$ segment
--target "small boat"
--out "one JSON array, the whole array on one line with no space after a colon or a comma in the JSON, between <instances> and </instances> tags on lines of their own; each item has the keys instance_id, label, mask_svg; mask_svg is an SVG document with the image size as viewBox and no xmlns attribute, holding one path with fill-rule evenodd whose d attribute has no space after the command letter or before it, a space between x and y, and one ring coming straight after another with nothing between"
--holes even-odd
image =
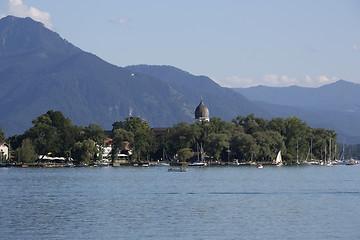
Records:
<instances>
[{"instance_id":1,"label":"small boat","mask_svg":"<svg viewBox=\"0 0 360 240\"><path fill-rule=\"evenodd\" d=\"M170 164L169 163L161 162L162 163L158 163L154 166L169 166Z\"/></svg>"},{"instance_id":2,"label":"small boat","mask_svg":"<svg viewBox=\"0 0 360 240\"><path fill-rule=\"evenodd\" d=\"M72 163L68 163L63 167L74 167L74 164Z\"/></svg>"},{"instance_id":3,"label":"small boat","mask_svg":"<svg viewBox=\"0 0 360 240\"><path fill-rule=\"evenodd\" d=\"M171 165L169 163L170 161L168 157L164 148L163 149L163 156L160 162L159 160L158 160L156 165L154 166L167 166Z\"/></svg>"},{"instance_id":4,"label":"small boat","mask_svg":"<svg viewBox=\"0 0 360 240\"><path fill-rule=\"evenodd\" d=\"M283 165L281 153L281 150L280 150L277 155L275 162L276 165L278 166L282 166Z\"/></svg>"},{"instance_id":5,"label":"small boat","mask_svg":"<svg viewBox=\"0 0 360 240\"><path fill-rule=\"evenodd\" d=\"M356 160L352 158L353 159L351 159L348 161L347 161L346 165L359 165L359 162Z\"/></svg>"},{"instance_id":6,"label":"small boat","mask_svg":"<svg viewBox=\"0 0 360 240\"><path fill-rule=\"evenodd\" d=\"M185 172L188 170L182 167L179 168L170 168L169 167L168 172Z\"/></svg>"},{"instance_id":7,"label":"small boat","mask_svg":"<svg viewBox=\"0 0 360 240\"><path fill-rule=\"evenodd\" d=\"M237 161L239 160L234 160L234 161L229 163L230 166L238 166L241 164Z\"/></svg>"},{"instance_id":8,"label":"small boat","mask_svg":"<svg viewBox=\"0 0 360 240\"><path fill-rule=\"evenodd\" d=\"M105 162L104 162L97 163L97 166L100 167L108 167L109 165L109 163Z\"/></svg>"},{"instance_id":9,"label":"small boat","mask_svg":"<svg viewBox=\"0 0 360 240\"><path fill-rule=\"evenodd\" d=\"M201 166L199 167L203 166L207 166L207 163L203 162L194 162L192 163L191 163L187 166Z\"/></svg>"},{"instance_id":10,"label":"small boat","mask_svg":"<svg viewBox=\"0 0 360 240\"><path fill-rule=\"evenodd\" d=\"M262 169L263 167L263 165L262 164L258 164L257 168Z\"/></svg>"},{"instance_id":11,"label":"small boat","mask_svg":"<svg viewBox=\"0 0 360 240\"><path fill-rule=\"evenodd\" d=\"M204 160L204 152L202 147L202 143L200 146L200 150L201 151L197 150L197 157L198 157L197 161L193 162L187 165L190 166L196 166L203 167L207 166L207 164ZM197 149L199 147L198 143L197 145Z\"/></svg>"}]
</instances>

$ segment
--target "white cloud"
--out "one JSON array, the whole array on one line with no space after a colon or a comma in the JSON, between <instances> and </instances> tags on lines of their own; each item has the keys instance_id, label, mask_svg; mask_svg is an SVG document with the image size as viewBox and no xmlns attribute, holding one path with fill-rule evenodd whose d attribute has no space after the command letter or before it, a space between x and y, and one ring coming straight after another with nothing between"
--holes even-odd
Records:
<instances>
[{"instance_id":1,"label":"white cloud","mask_svg":"<svg viewBox=\"0 0 360 240\"><path fill-rule=\"evenodd\" d=\"M233 76L229 77L224 78L226 79L220 80L213 78L211 79L213 80L219 84L224 87L231 87L229 88L235 87L239 87L248 86L252 84L253 80L249 78L243 78L236 76Z\"/></svg>"},{"instance_id":2,"label":"white cloud","mask_svg":"<svg viewBox=\"0 0 360 240\"><path fill-rule=\"evenodd\" d=\"M360 51L360 45L353 44L353 50L356 51Z\"/></svg>"},{"instance_id":3,"label":"white cloud","mask_svg":"<svg viewBox=\"0 0 360 240\"><path fill-rule=\"evenodd\" d=\"M13 15L19 17L29 17L35 20L36 21L42 22L47 28L52 29L51 17L50 13L38 10L37 8L31 6L29 7L25 5L22 1L23 0L9 0L6 11L6 15Z\"/></svg>"},{"instance_id":4,"label":"white cloud","mask_svg":"<svg viewBox=\"0 0 360 240\"><path fill-rule=\"evenodd\" d=\"M295 85L299 86L308 87L317 87L337 81L340 78L334 77L328 77L324 75L313 77L309 75L305 75L304 78L295 78L284 75L267 74L262 77L258 79L254 79L241 77L237 76L226 77L226 78L222 80L214 79L213 80L222 86L232 88L243 87L243 88L261 85L268 86L279 87L283 87Z\"/></svg>"},{"instance_id":5,"label":"white cloud","mask_svg":"<svg viewBox=\"0 0 360 240\"><path fill-rule=\"evenodd\" d=\"M117 23L121 25L129 22L129 19L127 18L121 18L117 21L119 22Z\"/></svg>"},{"instance_id":6,"label":"white cloud","mask_svg":"<svg viewBox=\"0 0 360 240\"><path fill-rule=\"evenodd\" d=\"M130 22L130 21L129 19L125 17L122 17L116 20L113 19L108 21L109 23L117 25L124 25Z\"/></svg>"}]
</instances>

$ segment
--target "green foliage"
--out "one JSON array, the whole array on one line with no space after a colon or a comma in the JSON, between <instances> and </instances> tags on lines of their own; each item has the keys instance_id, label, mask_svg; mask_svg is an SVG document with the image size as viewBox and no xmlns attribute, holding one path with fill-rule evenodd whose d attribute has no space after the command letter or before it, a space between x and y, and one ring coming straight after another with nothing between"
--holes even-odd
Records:
<instances>
[{"instance_id":1,"label":"green foliage","mask_svg":"<svg viewBox=\"0 0 360 240\"><path fill-rule=\"evenodd\" d=\"M150 154L153 150L152 148L155 140L154 135L147 122L138 117L130 117L125 119L125 121L115 122L113 125L113 135L117 129L122 129L132 134L129 134L123 131L121 133L126 135L122 136L121 138L119 132L118 134L119 139L117 140L117 144L121 144L118 142L127 138L133 150L133 158L139 161L142 159L149 159Z\"/></svg>"},{"instance_id":2,"label":"green foliage","mask_svg":"<svg viewBox=\"0 0 360 240\"><path fill-rule=\"evenodd\" d=\"M103 141L106 137L105 137L103 128L99 125L97 124L89 124L89 126L84 128L85 137L94 141L95 142L99 143Z\"/></svg>"},{"instance_id":3,"label":"green foliage","mask_svg":"<svg viewBox=\"0 0 360 240\"><path fill-rule=\"evenodd\" d=\"M313 159L320 159L324 160L330 156L326 152L335 152L337 144L337 134L332 130L327 130L320 128L310 128L305 122L295 117L283 118L275 118L269 121L261 118L256 118L253 114L245 117L239 116L230 122L223 121L219 118L211 118L209 122L196 122L192 124L181 122L168 129L164 135L156 138L148 123L137 117L131 117L113 124L112 139L113 150L112 155L113 159L128 145L132 151L132 160L141 161L152 159L159 159L164 148L171 159L177 155L179 161L184 161L190 157L190 153L197 151L197 145L202 144L206 153L213 159L219 161L225 161L235 159L242 161L270 161L275 158L278 151L282 150L284 160L291 162ZM20 158L23 154L30 156L26 161L33 161L35 155L45 155L50 151L55 156L72 156L76 162L89 163L97 158L105 138L103 129L98 124L91 124L85 128L72 125L71 120L63 116L61 112L51 110L33 120L34 126L23 134L9 138L10 143L14 149L18 149ZM25 154L27 150L30 154Z\"/></svg>"},{"instance_id":4,"label":"green foliage","mask_svg":"<svg viewBox=\"0 0 360 240\"><path fill-rule=\"evenodd\" d=\"M275 118L269 121L261 118L256 118L253 114L245 117L239 116L231 122L227 122L223 121L219 118L211 118L209 122L197 122L193 124L182 122L169 129L168 133L163 136L159 145L168 150L166 151L174 156L181 148L190 148L195 151L197 143L203 143L205 152L216 160L227 160L229 153L231 159L237 159L245 161L255 160L260 161L270 161L275 158L278 151L282 150L285 159L289 161L296 161L299 155L299 161L308 159L312 141L313 145L313 157L317 159L324 159L324 148L329 148L328 144L330 139L332 143L331 149L335 152L336 135L333 130L317 129L310 128L306 123L295 117L284 118Z\"/></svg>"},{"instance_id":5,"label":"green foliage","mask_svg":"<svg viewBox=\"0 0 360 240\"><path fill-rule=\"evenodd\" d=\"M87 164L91 163L91 159L92 161L97 152L98 154L98 150L96 146L94 141L90 139L85 139L85 140L77 142L74 147L74 150L72 151L72 155L74 158L75 162L80 163L87 163Z\"/></svg>"},{"instance_id":6,"label":"green foliage","mask_svg":"<svg viewBox=\"0 0 360 240\"><path fill-rule=\"evenodd\" d=\"M192 149L188 148L182 148L184 149L180 149L178 153L178 158L180 162L184 162L188 159L193 156L193 152Z\"/></svg>"},{"instance_id":7,"label":"green foliage","mask_svg":"<svg viewBox=\"0 0 360 240\"><path fill-rule=\"evenodd\" d=\"M216 133L211 133L203 140L205 140L204 143L205 149L207 149L207 153L215 158L215 160L219 160L222 152L227 149L229 148L230 144L229 140L229 136L228 134Z\"/></svg>"},{"instance_id":8,"label":"green foliage","mask_svg":"<svg viewBox=\"0 0 360 240\"><path fill-rule=\"evenodd\" d=\"M131 145L135 144L134 143L134 135L133 133L121 128L117 129L114 129L112 137L113 141L112 146L113 147L112 152L112 159L114 159L118 153L119 151L124 150L127 144L126 142L127 142Z\"/></svg>"},{"instance_id":9,"label":"green foliage","mask_svg":"<svg viewBox=\"0 0 360 240\"><path fill-rule=\"evenodd\" d=\"M1 125L0 127L0 143L4 142L5 140L5 135L4 130L3 132Z\"/></svg>"},{"instance_id":10,"label":"green foliage","mask_svg":"<svg viewBox=\"0 0 360 240\"><path fill-rule=\"evenodd\" d=\"M26 163L34 163L37 159L37 155L35 151L35 148L31 140L27 138L22 141L22 145L21 146L17 151L17 157L19 162Z\"/></svg>"},{"instance_id":11,"label":"green foliage","mask_svg":"<svg viewBox=\"0 0 360 240\"><path fill-rule=\"evenodd\" d=\"M33 120L34 126L24 133L23 138L27 138L31 139L34 144L36 153L39 155L45 155L49 152L53 152L54 156L65 156L65 153L71 150L78 139L80 139L80 128L73 126L70 119L64 117L60 111L55 111L51 110L46 113Z\"/></svg>"}]
</instances>

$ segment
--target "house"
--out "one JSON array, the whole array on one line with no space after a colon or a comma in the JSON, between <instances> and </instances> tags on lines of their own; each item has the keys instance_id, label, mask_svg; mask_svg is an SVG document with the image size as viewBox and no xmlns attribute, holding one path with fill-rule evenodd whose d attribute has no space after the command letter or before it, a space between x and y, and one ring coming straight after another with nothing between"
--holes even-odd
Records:
<instances>
[{"instance_id":1,"label":"house","mask_svg":"<svg viewBox=\"0 0 360 240\"><path fill-rule=\"evenodd\" d=\"M129 160L132 153L130 146L130 144L128 141L124 141L125 147L123 150L117 152L117 153L113 162L113 165L116 166L120 166L120 164L124 164L128 163L128 159ZM110 161L112 156L113 146L113 141L111 138L107 138L104 142L104 146L100 146L100 147L102 150L102 160L106 161Z\"/></svg>"},{"instance_id":2,"label":"house","mask_svg":"<svg viewBox=\"0 0 360 240\"><path fill-rule=\"evenodd\" d=\"M9 156L9 150L10 148L8 144L6 143L0 143L0 157L1 161L3 161L8 160Z\"/></svg>"}]
</instances>

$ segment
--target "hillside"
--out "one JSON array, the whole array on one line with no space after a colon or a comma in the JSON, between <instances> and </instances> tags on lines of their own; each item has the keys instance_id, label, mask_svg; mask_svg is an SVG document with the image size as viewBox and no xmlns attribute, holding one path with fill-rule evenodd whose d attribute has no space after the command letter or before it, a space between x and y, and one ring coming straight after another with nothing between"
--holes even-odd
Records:
<instances>
[{"instance_id":1,"label":"hillside","mask_svg":"<svg viewBox=\"0 0 360 240\"><path fill-rule=\"evenodd\" d=\"M339 81L316 88L310 88L294 86L286 87L273 87L259 86L247 88L235 88L234 90L242 94L250 100L261 101L279 105L284 105L304 108L311 110L334 111L359 111L360 99L357 94L360 92L360 85L342 80Z\"/></svg>"},{"instance_id":2,"label":"hillside","mask_svg":"<svg viewBox=\"0 0 360 240\"><path fill-rule=\"evenodd\" d=\"M199 103L202 95L211 115L230 120L238 115L245 115L253 112L262 113L259 109L244 97L230 89L222 88L207 77L197 77L173 67L164 67L146 66L152 71L144 72L134 67L123 68L111 64L90 53L85 52L60 37L60 35L46 28L40 23L28 18L20 18L9 16L0 20L0 37L2 41L0 45L0 100L2 104L2 112L0 116L0 123L7 136L23 133L27 129L32 126L31 121L35 118L51 109L61 111L77 125L86 126L90 123L97 123L105 129L111 129L113 123L131 115L147 120L152 127L164 127L171 126L181 121L194 122L194 109ZM154 70L163 77L150 73Z\"/></svg>"},{"instance_id":3,"label":"hillside","mask_svg":"<svg viewBox=\"0 0 360 240\"><path fill-rule=\"evenodd\" d=\"M294 115L304 120L312 127L320 127L330 129L335 129L339 136L339 141L345 139L346 143L360 143L360 100L357 95L360 91L360 85L342 80L336 82L316 88L308 88L295 86L287 87L270 87L260 86L248 88L240 88L234 89L251 100L255 101L260 105L265 108L275 116L285 117Z\"/></svg>"},{"instance_id":4,"label":"hillside","mask_svg":"<svg viewBox=\"0 0 360 240\"><path fill-rule=\"evenodd\" d=\"M197 105L200 101L200 97L203 97L205 104L210 110L210 117L214 116L223 118L225 120L229 121L235 118L239 115L247 115L253 113L257 116L262 117L268 116L267 112L240 94L230 89L222 87L206 76L195 76L184 71L171 66L135 65L137 66L128 66L126 69L139 73L145 74L161 80L165 82L173 89L183 94L186 99ZM191 109L195 109L195 106Z\"/></svg>"}]
</instances>

